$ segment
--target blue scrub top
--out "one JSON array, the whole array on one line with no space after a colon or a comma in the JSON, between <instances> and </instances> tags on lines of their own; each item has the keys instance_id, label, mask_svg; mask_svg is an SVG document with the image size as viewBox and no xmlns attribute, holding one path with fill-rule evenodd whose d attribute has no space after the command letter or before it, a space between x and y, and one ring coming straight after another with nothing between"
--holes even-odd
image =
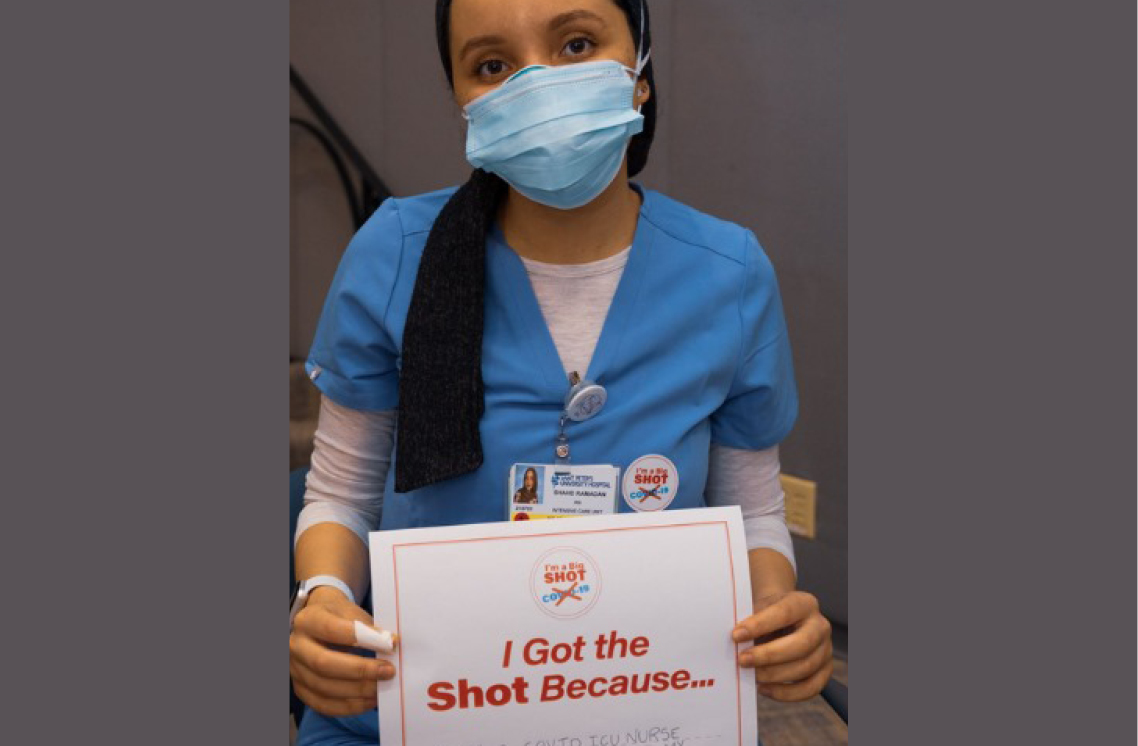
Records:
<instances>
[{"instance_id":1,"label":"blue scrub top","mask_svg":"<svg viewBox=\"0 0 1138 746\"><path fill-rule=\"evenodd\" d=\"M595 418L567 424L574 464L615 464L624 472L641 455L665 455L677 467L679 486L667 509L703 507L711 441L735 448L762 449L778 444L792 428L798 410L790 348L773 267L750 230L700 213L659 193L637 187L643 198L633 245L585 378L605 386L609 401ZM485 411L480 427L485 462L477 471L405 494L394 492L394 466L389 470L381 529L507 521L508 472L515 462L552 463L559 416L570 384L521 260L496 228L488 237L483 356ZM337 404L361 410L396 409L402 336L421 255L435 217L455 188L422 195L385 201L351 241L332 284L306 367L316 386ZM634 511L622 494L616 499L619 512Z\"/></svg>"}]
</instances>

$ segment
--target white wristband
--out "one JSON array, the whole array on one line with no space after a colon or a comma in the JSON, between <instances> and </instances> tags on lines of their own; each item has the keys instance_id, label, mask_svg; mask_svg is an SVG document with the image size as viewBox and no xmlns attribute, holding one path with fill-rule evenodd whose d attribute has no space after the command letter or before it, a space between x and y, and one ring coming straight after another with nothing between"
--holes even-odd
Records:
<instances>
[{"instance_id":1,"label":"white wristband","mask_svg":"<svg viewBox=\"0 0 1138 746\"><path fill-rule=\"evenodd\" d=\"M328 586L336 588L342 592L353 603L357 603L351 589L345 582L334 576L328 575L319 575L308 578L300 583L298 589L296 597L290 609L290 627L298 612L303 609L311 592L317 587Z\"/></svg>"}]
</instances>

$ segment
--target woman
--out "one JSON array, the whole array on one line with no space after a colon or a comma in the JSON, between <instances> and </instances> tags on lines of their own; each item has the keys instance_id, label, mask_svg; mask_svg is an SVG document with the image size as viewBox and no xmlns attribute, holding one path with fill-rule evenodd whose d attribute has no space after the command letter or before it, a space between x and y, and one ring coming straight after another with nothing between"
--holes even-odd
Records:
<instances>
[{"instance_id":1,"label":"woman","mask_svg":"<svg viewBox=\"0 0 1138 746\"><path fill-rule=\"evenodd\" d=\"M523 504L537 504L539 501L539 496L537 492L537 473L535 468L529 466L524 473L522 488L516 491L513 500L514 503Z\"/></svg>"},{"instance_id":2,"label":"woman","mask_svg":"<svg viewBox=\"0 0 1138 746\"><path fill-rule=\"evenodd\" d=\"M607 388L608 401L597 416L566 426L574 463L616 464L625 470L649 456L670 487L651 496L623 491L619 512L739 504L743 509L756 613L733 629L708 629L706 634L759 642L740 654L741 665L754 669L761 693L779 701L805 700L819 692L831 673L830 632L813 596L795 590L795 567L779 491L777 445L789 431L798 412L789 349L774 272L752 233L628 182L646 164L657 118L647 7L639 0L438 0L436 18L439 50L456 102L468 120L467 158L478 170L458 189L387 201L352 240L329 294L307 369L324 396L304 511L296 531L296 574L312 586L290 636L290 667L296 692L311 708L300 726L298 744L377 742L376 681L393 677L392 663L340 651L357 643L353 621L373 622L356 601L366 589L368 530L507 520L500 489L514 463L549 463L569 382L578 374Z\"/></svg>"}]
</instances>

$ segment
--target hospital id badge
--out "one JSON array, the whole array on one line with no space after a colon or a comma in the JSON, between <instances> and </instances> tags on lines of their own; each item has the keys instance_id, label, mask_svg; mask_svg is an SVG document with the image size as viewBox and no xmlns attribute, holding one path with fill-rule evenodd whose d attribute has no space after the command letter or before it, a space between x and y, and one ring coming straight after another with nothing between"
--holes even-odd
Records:
<instances>
[{"instance_id":1,"label":"hospital id badge","mask_svg":"<svg viewBox=\"0 0 1138 746\"><path fill-rule=\"evenodd\" d=\"M511 467L508 484L508 513L510 521L547 519L612 514L616 512L616 503L620 486L620 467L607 465L533 464L519 463Z\"/></svg>"}]
</instances>

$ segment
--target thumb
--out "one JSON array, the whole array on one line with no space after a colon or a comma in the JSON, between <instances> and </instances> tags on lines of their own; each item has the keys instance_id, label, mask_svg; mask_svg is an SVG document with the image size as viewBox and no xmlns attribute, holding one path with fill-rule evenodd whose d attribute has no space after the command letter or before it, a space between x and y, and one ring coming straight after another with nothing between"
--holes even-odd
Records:
<instances>
[{"instance_id":1,"label":"thumb","mask_svg":"<svg viewBox=\"0 0 1138 746\"><path fill-rule=\"evenodd\" d=\"M357 646L380 653L389 653L393 652L397 643L397 635L390 631L379 628L373 625L366 624L360 621L353 622Z\"/></svg>"},{"instance_id":2,"label":"thumb","mask_svg":"<svg viewBox=\"0 0 1138 746\"><path fill-rule=\"evenodd\" d=\"M397 641L395 634L375 626L373 618L359 606L345 600L345 603L324 603L306 607L297 618L297 626L302 627L314 637L337 645L363 648L380 653L392 653Z\"/></svg>"},{"instance_id":3,"label":"thumb","mask_svg":"<svg viewBox=\"0 0 1138 746\"><path fill-rule=\"evenodd\" d=\"M390 631L382 628L375 624L373 617L356 604L350 604L339 609L347 620L352 622L355 646L379 653L389 653L393 652L397 643L397 635Z\"/></svg>"}]
</instances>

